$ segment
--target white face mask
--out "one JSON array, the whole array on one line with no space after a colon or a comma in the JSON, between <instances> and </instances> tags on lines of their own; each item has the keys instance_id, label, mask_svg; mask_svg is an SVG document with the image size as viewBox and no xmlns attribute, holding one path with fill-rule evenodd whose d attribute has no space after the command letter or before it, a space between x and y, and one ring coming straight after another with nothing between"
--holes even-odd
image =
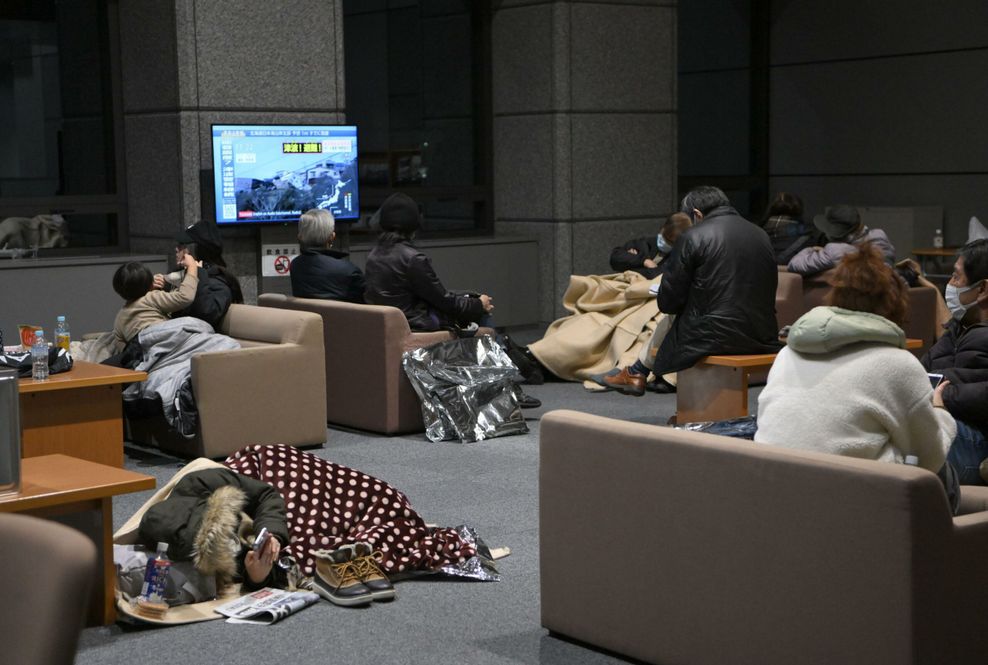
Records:
<instances>
[{"instance_id":1,"label":"white face mask","mask_svg":"<svg viewBox=\"0 0 988 665\"><path fill-rule=\"evenodd\" d=\"M657 236L656 242L657 246L657 251L662 254L665 255L669 254L672 250L672 247L660 233Z\"/></svg>"},{"instance_id":2,"label":"white face mask","mask_svg":"<svg viewBox=\"0 0 988 665\"><path fill-rule=\"evenodd\" d=\"M955 319L960 320L974 303L974 301L966 305L960 302L960 295L973 289L978 288L979 284L963 287L958 287L948 284L945 290L945 301L948 308Z\"/></svg>"}]
</instances>

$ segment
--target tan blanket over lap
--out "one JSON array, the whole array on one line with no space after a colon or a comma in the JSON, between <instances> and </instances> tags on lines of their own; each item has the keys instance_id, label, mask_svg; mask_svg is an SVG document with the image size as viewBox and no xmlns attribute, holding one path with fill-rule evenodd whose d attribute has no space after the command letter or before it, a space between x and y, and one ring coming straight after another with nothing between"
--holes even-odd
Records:
<instances>
[{"instance_id":1,"label":"tan blanket over lap","mask_svg":"<svg viewBox=\"0 0 988 665\"><path fill-rule=\"evenodd\" d=\"M643 345L647 345L656 330L663 325L667 331L673 318L659 312L655 297L649 294L650 285L659 283L661 276L649 281L631 270L620 274L583 276L572 275L562 303L571 314L552 323L541 340L531 344L529 348L538 360L560 378L567 380L585 380L592 374L606 372L618 366L632 365L638 357Z\"/></svg>"}]
</instances>

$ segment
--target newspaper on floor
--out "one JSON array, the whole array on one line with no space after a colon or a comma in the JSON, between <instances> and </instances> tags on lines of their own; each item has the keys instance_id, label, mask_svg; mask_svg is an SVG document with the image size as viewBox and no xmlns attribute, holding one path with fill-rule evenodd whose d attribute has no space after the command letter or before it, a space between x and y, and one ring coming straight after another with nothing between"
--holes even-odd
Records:
<instances>
[{"instance_id":1,"label":"newspaper on floor","mask_svg":"<svg viewBox=\"0 0 988 665\"><path fill-rule=\"evenodd\" d=\"M270 625L317 602L320 598L316 593L308 591L294 591L265 587L216 608L215 611L227 617L227 623L240 623Z\"/></svg>"}]
</instances>

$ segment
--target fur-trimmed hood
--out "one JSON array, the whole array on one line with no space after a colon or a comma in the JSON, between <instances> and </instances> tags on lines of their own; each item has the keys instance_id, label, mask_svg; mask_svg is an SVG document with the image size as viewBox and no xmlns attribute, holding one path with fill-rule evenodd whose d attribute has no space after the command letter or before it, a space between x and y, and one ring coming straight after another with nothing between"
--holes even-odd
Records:
<instances>
[{"instance_id":1,"label":"fur-trimmed hood","mask_svg":"<svg viewBox=\"0 0 988 665\"><path fill-rule=\"evenodd\" d=\"M151 547L158 542L169 542L168 556L177 561L192 561L200 572L228 579L243 572L244 541L238 536L241 526L251 532L265 528L285 546L289 543L285 501L271 485L236 473L224 467L202 469L183 476L174 486L170 494L158 503L148 506L140 520L137 540ZM244 512L251 516L252 522L245 517Z\"/></svg>"},{"instance_id":2,"label":"fur-trimmed hood","mask_svg":"<svg viewBox=\"0 0 988 665\"><path fill-rule=\"evenodd\" d=\"M241 514L247 501L246 493L233 485L219 488L209 496L205 503L200 524L194 540L192 559L196 568L203 574L212 574L224 580L232 579L237 573L237 559L241 546L238 536L238 528L241 521Z\"/></svg>"}]
</instances>

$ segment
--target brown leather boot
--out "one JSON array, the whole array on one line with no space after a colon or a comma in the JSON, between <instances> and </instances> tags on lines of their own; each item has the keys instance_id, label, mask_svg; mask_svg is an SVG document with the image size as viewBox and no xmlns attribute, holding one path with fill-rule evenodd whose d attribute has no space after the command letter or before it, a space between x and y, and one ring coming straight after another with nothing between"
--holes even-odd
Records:
<instances>
[{"instance_id":1,"label":"brown leather boot","mask_svg":"<svg viewBox=\"0 0 988 665\"><path fill-rule=\"evenodd\" d=\"M616 368L604 374L591 375L590 379L599 385L627 395L642 396L645 392L646 376L630 372L628 367L623 368Z\"/></svg>"},{"instance_id":2,"label":"brown leather boot","mask_svg":"<svg viewBox=\"0 0 988 665\"><path fill-rule=\"evenodd\" d=\"M372 602L373 598L368 587L361 583L358 567L353 561L353 546L334 550L317 550L312 552L316 560L316 568L314 577L313 590L321 596L337 605L346 606L366 605Z\"/></svg>"},{"instance_id":3,"label":"brown leather boot","mask_svg":"<svg viewBox=\"0 0 988 665\"><path fill-rule=\"evenodd\" d=\"M357 568L361 583L368 588L374 601L390 601L396 599L396 591L379 565L380 552L373 551L369 543L361 542L353 545L354 556L353 562Z\"/></svg>"}]
</instances>

